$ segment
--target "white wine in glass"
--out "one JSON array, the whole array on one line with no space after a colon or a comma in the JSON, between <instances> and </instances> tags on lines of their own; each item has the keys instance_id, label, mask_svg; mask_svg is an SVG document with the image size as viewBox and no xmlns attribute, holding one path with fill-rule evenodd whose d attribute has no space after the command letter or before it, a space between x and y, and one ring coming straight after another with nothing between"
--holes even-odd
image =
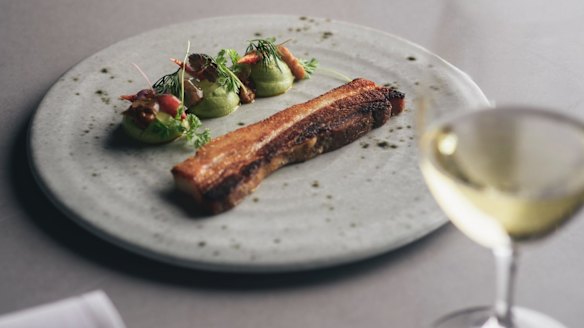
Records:
<instances>
[{"instance_id":1,"label":"white wine in glass","mask_svg":"<svg viewBox=\"0 0 584 328\"><path fill-rule=\"evenodd\" d=\"M584 124L554 112L537 109L516 107L469 111L422 126L419 142L422 172L433 195L452 222L470 238L494 251L497 267L497 299L494 308L477 308L465 310L448 316L437 322L435 327L445 328L560 328L565 326L548 317L535 311L512 307L513 278L515 269L516 246L518 242L541 237L555 230L581 207L584 197Z\"/></svg>"}]
</instances>

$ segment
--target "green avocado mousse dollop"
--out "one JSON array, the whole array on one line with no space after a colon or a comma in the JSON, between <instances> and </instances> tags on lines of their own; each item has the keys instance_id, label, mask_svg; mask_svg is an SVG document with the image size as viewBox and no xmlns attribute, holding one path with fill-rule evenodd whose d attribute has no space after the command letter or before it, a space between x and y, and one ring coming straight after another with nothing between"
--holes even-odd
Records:
<instances>
[{"instance_id":1,"label":"green avocado mousse dollop","mask_svg":"<svg viewBox=\"0 0 584 328\"><path fill-rule=\"evenodd\" d=\"M167 114L160 112L156 114L156 121L143 128L137 125L135 121L131 117L124 115L122 122L123 129L129 136L139 141L150 144L160 144L169 142L181 136L186 125L186 121L179 126L171 122L175 119ZM167 132L162 133L163 129Z\"/></svg>"},{"instance_id":2,"label":"green avocado mousse dollop","mask_svg":"<svg viewBox=\"0 0 584 328\"><path fill-rule=\"evenodd\" d=\"M230 114L236 110L239 107L240 101L238 94L232 91L227 91L225 87L216 82L211 82L207 80L193 82L194 84L202 90L203 96L200 102L189 108L189 112L194 114L201 118L212 118L225 116Z\"/></svg>"},{"instance_id":3,"label":"green avocado mousse dollop","mask_svg":"<svg viewBox=\"0 0 584 328\"><path fill-rule=\"evenodd\" d=\"M257 64L251 65L251 70L250 77L254 84L256 91L256 95L259 97L267 97L279 95L289 90L292 86L294 81L294 77L291 71L287 65L279 59L275 59L266 64L259 62Z\"/></svg>"},{"instance_id":4,"label":"green avocado mousse dollop","mask_svg":"<svg viewBox=\"0 0 584 328\"><path fill-rule=\"evenodd\" d=\"M201 125L200 121L195 115L185 113L185 108L180 100L172 94L157 94L154 89L143 89L135 95L123 96L121 98L132 102L129 108L123 112L122 126L125 132L132 138L144 143L153 144L160 144L169 142L183 136L187 138L187 143L192 145L198 148L210 140L209 130L205 130L201 132L196 131Z\"/></svg>"}]
</instances>

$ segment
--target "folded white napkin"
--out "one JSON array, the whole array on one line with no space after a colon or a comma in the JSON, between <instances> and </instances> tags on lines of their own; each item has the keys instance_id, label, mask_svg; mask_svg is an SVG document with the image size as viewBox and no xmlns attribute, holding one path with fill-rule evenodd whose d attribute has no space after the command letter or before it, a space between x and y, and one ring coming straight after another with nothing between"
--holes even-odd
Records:
<instances>
[{"instance_id":1,"label":"folded white napkin","mask_svg":"<svg viewBox=\"0 0 584 328\"><path fill-rule=\"evenodd\" d=\"M126 328L118 312L111 301L103 291L99 290L93 292L24 310L0 316L0 328Z\"/></svg>"}]
</instances>

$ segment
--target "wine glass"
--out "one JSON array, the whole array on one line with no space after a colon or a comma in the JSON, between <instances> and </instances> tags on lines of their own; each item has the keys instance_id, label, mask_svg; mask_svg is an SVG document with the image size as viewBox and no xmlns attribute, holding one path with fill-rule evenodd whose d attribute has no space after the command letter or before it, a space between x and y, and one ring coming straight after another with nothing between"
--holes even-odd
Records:
<instances>
[{"instance_id":1,"label":"wine glass","mask_svg":"<svg viewBox=\"0 0 584 328\"><path fill-rule=\"evenodd\" d=\"M439 103L421 100L417 115L418 146L420 154L420 167L431 193L453 224L474 241L493 250L496 267L496 300L493 307L478 307L462 310L439 319L435 324L435 328L565 328L561 323L545 315L529 309L513 306L513 289L518 247L527 241L540 239L554 231L582 206L584 198L584 123L553 109L535 107L531 105L487 105L482 108L462 108L441 107ZM509 87L522 82L518 77L507 76L497 71L489 61L493 59L494 53L489 54L490 42L505 42L504 37L496 40L498 29L504 29L503 21L497 22L494 11L486 13L480 13L500 25L487 29L474 26L463 32L463 39L453 39L444 49L444 42L433 49L440 55L443 48L448 59L471 69L471 78L487 81L485 74L498 75L499 81ZM454 0L445 2L446 24L459 24L465 20L452 16L476 14L472 3ZM464 38L480 40L482 57L474 56L464 45ZM419 88L430 94L427 83ZM479 16L466 19L468 23Z\"/></svg>"}]
</instances>

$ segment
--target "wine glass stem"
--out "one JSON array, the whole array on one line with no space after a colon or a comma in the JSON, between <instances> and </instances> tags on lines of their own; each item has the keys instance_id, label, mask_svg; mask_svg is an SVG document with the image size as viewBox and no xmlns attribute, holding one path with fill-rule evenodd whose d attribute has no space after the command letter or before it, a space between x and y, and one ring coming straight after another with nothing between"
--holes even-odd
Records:
<instances>
[{"instance_id":1,"label":"wine glass stem","mask_svg":"<svg viewBox=\"0 0 584 328\"><path fill-rule=\"evenodd\" d=\"M494 315L500 328L514 328L512 313L513 296L515 279L517 256L517 251L514 245L510 245L505 247L500 247L493 249L495 259L496 271L496 300L494 308Z\"/></svg>"}]
</instances>

